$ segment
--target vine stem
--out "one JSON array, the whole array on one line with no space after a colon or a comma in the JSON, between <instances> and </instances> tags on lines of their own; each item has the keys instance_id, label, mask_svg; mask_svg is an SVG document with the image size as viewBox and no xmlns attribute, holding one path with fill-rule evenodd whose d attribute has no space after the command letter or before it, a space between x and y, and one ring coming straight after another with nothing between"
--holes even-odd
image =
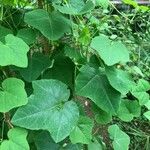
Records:
<instances>
[{"instance_id":1,"label":"vine stem","mask_svg":"<svg viewBox=\"0 0 150 150\"><path fill-rule=\"evenodd\" d=\"M9 128L13 128L13 126L10 121L10 116L9 112L7 112L3 114L4 118L4 122L6 122Z\"/></svg>"}]
</instances>

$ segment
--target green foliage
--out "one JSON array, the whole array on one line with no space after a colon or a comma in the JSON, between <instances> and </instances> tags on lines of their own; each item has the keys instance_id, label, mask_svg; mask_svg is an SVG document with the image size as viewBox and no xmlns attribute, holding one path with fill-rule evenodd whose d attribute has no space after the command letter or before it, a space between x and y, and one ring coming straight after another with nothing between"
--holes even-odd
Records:
<instances>
[{"instance_id":1,"label":"green foliage","mask_svg":"<svg viewBox=\"0 0 150 150\"><path fill-rule=\"evenodd\" d=\"M3 81L2 86L2 91L0 91L0 101L1 103L0 108L0 112L7 112L13 108L27 104L28 100L27 101L27 96L26 92L24 88L24 82L21 80L14 78L7 78L7 79Z\"/></svg>"},{"instance_id":2,"label":"green foliage","mask_svg":"<svg viewBox=\"0 0 150 150\"><path fill-rule=\"evenodd\" d=\"M130 5L127 10L123 10L122 6L116 6L108 0L39 0L35 1L19 0L1 0L0 3L0 150L85 150L101 150L112 149L116 150L139 149L147 150L150 149L149 144L150 134L148 129L150 117L150 86L149 79L150 73L149 62L150 37L149 8L146 6L139 6L137 2L130 0L124 0L122 5Z\"/></svg>"},{"instance_id":3,"label":"green foliage","mask_svg":"<svg viewBox=\"0 0 150 150\"><path fill-rule=\"evenodd\" d=\"M27 57L27 53L29 50L29 46L21 39L12 35L13 34L7 34L9 35L5 36L5 43L0 43L0 64L1 66L14 65L20 67L27 67L28 63Z\"/></svg>"},{"instance_id":4,"label":"green foliage","mask_svg":"<svg viewBox=\"0 0 150 150\"><path fill-rule=\"evenodd\" d=\"M28 150L30 149L26 138L27 136L27 131L25 129L17 128L12 128L14 129L10 129L8 133L8 138L9 138L8 140L4 140L0 146L0 149L3 150L22 150L20 149Z\"/></svg>"},{"instance_id":5,"label":"green foliage","mask_svg":"<svg viewBox=\"0 0 150 150\"><path fill-rule=\"evenodd\" d=\"M78 123L74 130L72 131L70 135L70 139L73 144L78 143L89 144L92 139L92 135L93 121L90 119L86 117L82 117L82 115L79 119Z\"/></svg>"},{"instance_id":6,"label":"green foliage","mask_svg":"<svg viewBox=\"0 0 150 150\"><path fill-rule=\"evenodd\" d=\"M32 26L37 29L46 37L51 40L58 40L61 36L62 38L63 34L70 31L70 27L71 25L70 21L63 16L59 13L57 12L53 12L49 14L48 12L42 9L38 9L27 13L26 14L24 19L27 24Z\"/></svg>"},{"instance_id":7,"label":"green foliage","mask_svg":"<svg viewBox=\"0 0 150 150\"><path fill-rule=\"evenodd\" d=\"M44 129L48 130L55 141L55 142L59 142L68 136L73 128L74 128L78 120L79 114L77 106L74 101L67 101L69 97L69 91L67 88L67 86L59 81L55 80L42 80L38 81L33 81L34 94L29 97L29 102L26 106L19 108L12 119L12 123L18 126L34 130L43 129Z\"/></svg>"},{"instance_id":8,"label":"green foliage","mask_svg":"<svg viewBox=\"0 0 150 150\"><path fill-rule=\"evenodd\" d=\"M121 96L121 94L110 86L109 82L106 77L101 70L97 70L94 68L87 66L83 66L80 70L80 72L77 77L76 80L76 92L78 95L90 98L98 107L105 111L109 113L115 114L117 111L118 110Z\"/></svg>"},{"instance_id":9,"label":"green foliage","mask_svg":"<svg viewBox=\"0 0 150 150\"><path fill-rule=\"evenodd\" d=\"M108 131L110 135L111 139L113 139L113 144L112 142L114 150L118 150L122 149L123 150L127 150L129 146L130 140L129 136L121 130L120 129L117 125L111 125L110 127L109 125Z\"/></svg>"},{"instance_id":10,"label":"green foliage","mask_svg":"<svg viewBox=\"0 0 150 150\"><path fill-rule=\"evenodd\" d=\"M99 55L105 63L106 65L111 66L117 63L122 62L120 63L124 62L128 62L129 60L129 53L125 46L120 42L118 41L114 41L114 42L108 39L109 38L103 35L100 36L98 36L92 39L91 47L97 51Z\"/></svg>"}]
</instances>

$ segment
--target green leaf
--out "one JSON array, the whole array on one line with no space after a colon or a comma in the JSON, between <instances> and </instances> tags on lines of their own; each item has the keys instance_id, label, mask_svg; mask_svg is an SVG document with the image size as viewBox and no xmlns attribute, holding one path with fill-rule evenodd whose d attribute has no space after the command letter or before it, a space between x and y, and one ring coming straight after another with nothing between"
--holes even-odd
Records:
<instances>
[{"instance_id":1,"label":"green leaf","mask_svg":"<svg viewBox=\"0 0 150 150\"><path fill-rule=\"evenodd\" d=\"M14 65L20 67L27 67L28 63L27 57L27 53L29 50L29 46L21 39L10 34L8 34L5 38L5 44L1 43L0 44L0 66Z\"/></svg>"},{"instance_id":2,"label":"green leaf","mask_svg":"<svg viewBox=\"0 0 150 150\"><path fill-rule=\"evenodd\" d=\"M95 115L95 121L100 124L105 124L109 123L112 119L112 115L111 114L104 111L99 108L95 105L93 105L93 111Z\"/></svg>"},{"instance_id":3,"label":"green leaf","mask_svg":"<svg viewBox=\"0 0 150 150\"><path fill-rule=\"evenodd\" d=\"M132 121L131 120L135 117L139 117L141 113L141 107L137 101L127 100L123 100L122 99L121 104L119 108L118 114L117 116L122 120L126 122Z\"/></svg>"},{"instance_id":4,"label":"green leaf","mask_svg":"<svg viewBox=\"0 0 150 150\"><path fill-rule=\"evenodd\" d=\"M70 58L72 60L74 60L72 61L76 64L83 64L86 59L85 57L81 55L81 52L77 49L76 49L73 47L71 47L67 45L65 45L64 51L66 56Z\"/></svg>"},{"instance_id":5,"label":"green leaf","mask_svg":"<svg viewBox=\"0 0 150 150\"><path fill-rule=\"evenodd\" d=\"M135 83L133 81L130 75L131 74L129 74L126 72L122 70L116 69L113 67L107 67L105 68L107 77L112 87L113 87L121 93L125 95L126 94L130 91Z\"/></svg>"},{"instance_id":6,"label":"green leaf","mask_svg":"<svg viewBox=\"0 0 150 150\"><path fill-rule=\"evenodd\" d=\"M69 143L68 145L61 149L62 150L83 150L83 145L81 144L73 144Z\"/></svg>"},{"instance_id":7,"label":"green leaf","mask_svg":"<svg viewBox=\"0 0 150 150\"><path fill-rule=\"evenodd\" d=\"M120 100L121 94L117 91L111 87L105 75L100 71L88 66L83 66L80 70L80 72L77 77L75 83L76 94L82 96L87 97L93 101L98 107L105 111L109 113L115 114L117 111L119 107Z\"/></svg>"},{"instance_id":8,"label":"green leaf","mask_svg":"<svg viewBox=\"0 0 150 150\"><path fill-rule=\"evenodd\" d=\"M27 104L28 100L27 101L27 96L26 92L24 88L24 84L23 81L15 78L9 78L5 80L4 80L2 84L2 90L0 92L0 104L1 102L0 108L0 112L7 112L13 108Z\"/></svg>"},{"instance_id":9,"label":"green leaf","mask_svg":"<svg viewBox=\"0 0 150 150\"><path fill-rule=\"evenodd\" d=\"M150 110L150 99L146 104L145 102L145 106Z\"/></svg>"},{"instance_id":10,"label":"green leaf","mask_svg":"<svg viewBox=\"0 0 150 150\"><path fill-rule=\"evenodd\" d=\"M26 68L17 68L17 69L20 73L21 75L24 79L25 80L29 82L36 80L44 70L48 68L51 64L52 63L49 57L44 55L41 53L35 53L31 56L29 56L29 58L28 67Z\"/></svg>"},{"instance_id":11,"label":"green leaf","mask_svg":"<svg viewBox=\"0 0 150 150\"><path fill-rule=\"evenodd\" d=\"M92 143L88 144L88 150L105 150L105 147L104 149L102 143L101 145L102 141L101 143L95 138L90 142Z\"/></svg>"},{"instance_id":12,"label":"green leaf","mask_svg":"<svg viewBox=\"0 0 150 150\"><path fill-rule=\"evenodd\" d=\"M15 125L29 129L34 130L40 130L38 129L48 130L51 134L51 135L55 142L59 142L66 138L70 133L76 125L78 120L79 114L78 108L75 102L71 101L68 101L70 94L69 90L68 90L66 85L59 81L55 80L40 80L38 81L33 81L33 83L34 95L31 95L29 99L29 103L25 106L19 108L15 114L12 119L12 123Z\"/></svg>"},{"instance_id":13,"label":"green leaf","mask_svg":"<svg viewBox=\"0 0 150 150\"><path fill-rule=\"evenodd\" d=\"M129 136L121 130L119 128L117 125L111 125L110 127L109 125L108 131L110 135L110 136L113 140L113 146L114 150L128 150L129 146L130 140Z\"/></svg>"},{"instance_id":14,"label":"green leaf","mask_svg":"<svg viewBox=\"0 0 150 150\"><path fill-rule=\"evenodd\" d=\"M83 0L73 1L75 0L70 0L69 3L66 4L62 6L63 5L53 4L53 5L55 8L56 9L62 13L66 14L75 15L81 15L86 13L92 10L92 8L93 10L95 6L93 1L92 0L88 0L85 4Z\"/></svg>"},{"instance_id":15,"label":"green leaf","mask_svg":"<svg viewBox=\"0 0 150 150\"><path fill-rule=\"evenodd\" d=\"M143 79L139 79L137 86L133 87L133 90L131 91L136 92L145 92L149 90L150 90L150 83L147 81Z\"/></svg>"},{"instance_id":16,"label":"green leaf","mask_svg":"<svg viewBox=\"0 0 150 150\"><path fill-rule=\"evenodd\" d=\"M36 40L36 34L34 30L30 28L23 28L25 29L20 29L17 34L17 37L22 38L24 41L25 42L30 45L31 44L35 42Z\"/></svg>"},{"instance_id":17,"label":"green leaf","mask_svg":"<svg viewBox=\"0 0 150 150\"><path fill-rule=\"evenodd\" d=\"M40 132L38 132L36 136L35 135L34 140L37 150L60 150L60 145L56 144L52 139L49 133L50 132L42 131Z\"/></svg>"},{"instance_id":18,"label":"green leaf","mask_svg":"<svg viewBox=\"0 0 150 150\"><path fill-rule=\"evenodd\" d=\"M149 121L150 119L150 111L148 111L144 113L144 115Z\"/></svg>"},{"instance_id":19,"label":"green leaf","mask_svg":"<svg viewBox=\"0 0 150 150\"><path fill-rule=\"evenodd\" d=\"M87 117L83 117L81 116L78 122L78 124L70 134L70 139L73 144L74 144L78 143L89 144L92 138L92 131L93 125L94 125L92 120L91 119Z\"/></svg>"},{"instance_id":20,"label":"green leaf","mask_svg":"<svg viewBox=\"0 0 150 150\"><path fill-rule=\"evenodd\" d=\"M96 0L96 5L99 6L104 7L102 8L107 9L109 5L109 0Z\"/></svg>"},{"instance_id":21,"label":"green leaf","mask_svg":"<svg viewBox=\"0 0 150 150\"><path fill-rule=\"evenodd\" d=\"M12 31L9 29L2 26L0 26L0 40L1 42L5 42L5 36L9 34L12 34Z\"/></svg>"},{"instance_id":22,"label":"green leaf","mask_svg":"<svg viewBox=\"0 0 150 150\"><path fill-rule=\"evenodd\" d=\"M9 130L8 135L9 140L4 140L0 146L0 150L28 150L30 149L26 138L27 136L27 131L25 129L17 128L13 128Z\"/></svg>"},{"instance_id":23,"label":"green leaf","mask_svg":"<svg viewBox=\"0 0 150 150\"><path fill-rule=\"evenodd\" d=\"M145 92L149 90L150 90L150 84L148 83L149 82L143 79L141 79L137 82L139 83L135 86L133 86L131 93L139 100L139 104L141 105L145 105L149 100L149 94Z\"/></svg>"},{"instance_id":24,"label":"green leaf","mask_svg":"<svg viewBox=\"0 0 150 150\"><path fill-rule=\"evenodd\" d=\"M29 25L37 29L46 37L51 40L57 40L63 36L64 34L65 33L70 31L70 21L63 16L59 13L57 12L53 12L49 14L48 12L42 9L38 9L31 11L25 14L25 16L24 21Z\"/></svg>"},{"instance_id":25,"label":"green leaf","mask_svg":"<svg viewBox=\"0 0 150 150\"><path fill-rule=\"evenodd\" d=\"M113 41L109 40L107 36L101 35L99 36L98 36L92 39L91 45L91 49L92 48L97 51L99 55L105 63L106 65L111 66L117 63L128 62L129 60L129 53L126 47L119 41Z\"/></svg>"}]
</instances>

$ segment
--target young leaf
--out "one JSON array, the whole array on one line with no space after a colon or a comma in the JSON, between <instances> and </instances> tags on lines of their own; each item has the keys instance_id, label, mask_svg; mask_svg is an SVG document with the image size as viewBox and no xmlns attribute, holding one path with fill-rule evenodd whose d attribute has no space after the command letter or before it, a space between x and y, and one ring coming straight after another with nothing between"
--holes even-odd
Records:
<instances>
[{"instance_id":1,"label":"young leaf","mask_svg":"<svg viewBox=\"0 0 150 150\"><path fill-rule=\"evenodd\" d=\"M109 123L112 119L112 115L111 114L104 111L99 108L95 105L91 106L93 107L93 111L95 115L95 121L100 124L105 124Z\"/></svg>"},{"instance_id":2,"label":"young leaf","mask_svg":"<svg viewBox=\"0 0 150 150\"><path fill-rule=\"evenodd\" d=\"M99 6L104 7L102 8L107 9L109 5L109 0L96 0L96 5Z\"/></svg>"},{"instance_id":3,"label":"young leaf","mask_svg":"<svg viewBox=\"0 0 150 150\"><path fill-rule=\"evenodd\" d=\"M111 66L117 63L122 62L128 62L129 60L129 53L126 47L119 41L113 41L109 40L107 36L101 35L99 36L98 36L92 39L91 45L91 49L92 48L97 51L99 55L105 63L106 65Z\"/></svg>"},{"instance_id":4,"label":"young leaf","mask_svg":"<svg viewBox=\"0 0 150 150\"><path fill-rule=\"evenodd\" d=\"M150 111L150 99L148 102L144 104Z\"/></svg>"},{"instance_id":5,"label":"young leaf","mask_svg":"<svg viewBox=\"0 0 150 150\"><path fill-rule=\"evenodd\" d=\"M25 129L17 128L13 128L9 130L8 135L9 140L4 140L0 146L0 150L28 150L30 149L26 138L27 136L27 131Z\"/></svg>"},{"instance_id":6,"label":"young leaf","mask_svg":"<svg viewBox=\"0 0 150 150\"><path fill-rule=\"evenodd\" d=\"M77 77L75 82L76 86L75 85L76 90L76 94L82 96L90 98L98 107L105 111L109 113L114 114L116 113L119 107L121 94L117 91L111 87L105 75L98 70L97 70L94 68L87 66L83 66L80 70L80 72Z\"/></svg>"},{"instance_id":7,"label":"young leaf","mask_svg":"<svg viewBox=\"0 0 150 150\"><path fill-rule=\"evenodd\" d=\"M142 79L141 79L137 82L139 83L135 86L133 86L131 93L139 100L139 104L141 105L145 105L149 100L149 94L145 92L149 90L150 90L150 85L146 80Z\"/></svg>"},{"instance_id":8,"label":"young leaf","mask_svg":"<svg viewBox=\"0 0 150 150\"><path fill-rule=\"evenodd\" d=\"M88 143L88 150L105 150L107 148L103 148L103 145L101 143L103 142L99 142L95 137L90 143L89 145Z\"/></svg>"},{"instance_id":9,"label":"young leaf","mask_svg":"<svg viewBox=\"0 0 150 150\"><path fill-rule=\"evenodd\" d=\"M113 146L114 150L128 150L129 146L130 140L129 136L121 130L119 128L117 125L111 125L110 127L109 125L108 131L110 135L110 136L113 140Z\"/></svg>"},{"instance_id":10,"label":"young leaf","mask_svg":"<svg viewBox=\"0 0 150 150\"><path fill-rule=\"evenodd\" d=\"M10 34L8 34L5 38L5 44L4 44L0 42L0 66L14 65L20 67L27 67L28 63L27 57L27 53L29 50L29 46L21 39Z\"/></svg>"},{"instance_id":11,"label":"young leaf","mask_svg":"<svg viewBox=\"0 0 150 150\"><path fill-rule=\"evenodd\" d=\"M93 10L95 6L93 1L92 0L88 0L85 4L83 0L73 1L75 0L70 0L68 4L62 6L62 5L53 4L53 5L56 9L62 13L66 14L75 15L81 15L86 13L92 10L92 8Z\"/></svg>"},{"instance_id":12,"label":"young leaf","mask_svg":"<svg viewBox=\"0 0 150 150\"><path fill-rule=\"evenodd\" d=\"M113 87L121 93L125 95L126 94L129 92L135 83L132 80L131 76L126 72L122 70L116 69L113 67L107 67L105 68L106 74L106 75L112 87Z\"/></svg>"},{"instance_id":13,"label":"young leaf","mask_svg":"<svg viewBox=\"0 0 150 150\"><path fill-rule=\"evenodd\" d=\"M137 101L126 100L122 100L118 111L117 116L122 120L127 122L131 121L134 117L139 117L141 113L141 107Z\"/></svg>"},{"instance_id":14,"label":"young leaf","mask_svg":"<svg viewBox=\"0 0 150 150\"><path fill-rule=\"evenodd\" d=\"M27 96L26 92L24 88L24 84L23 81L15 78L9 78L5 80L4 80L2 84L2 91L0 91L0 104L1 102L0 108L0 112L7 112L13 108L27 104L28 100L27 101Z\"/></svg>"},{"instance_id":15,"label":"young leaf","mask_svg":"<svg viewBox=\"0 0 150 150\"><path fill-rule=\"evenodd\" d=\"M150 111L148 111L144 113L144 115L149 121L150 119Z\"/></svg>"},{"instance_id":16,"label":"young leaf","mask_svg":"<svg viewBox=\"0 0 150 150\"><path fill-rule=\"evenodd\" d=\"M37 29L46 37L51 40L57 40L63 36L66 32L70 31L70 21L68 20L63 16L59 13L57 12L53 12L49 14L48 12L43 9L36 9L38 10L34 10L27 13L25 15L24 21L29 25L30 25Z\"/></svg>"},{"instance_id":17,"label":"young leaf","mask_svg":"<svg viewBox=\"0 0 150 150\"><path fill-rule=\"evenodd\" d=\"M80 117L80 118L77 125L74 129L70 134L70 139L73 144L79 143L88 144L89 144L92 138L92 134L93 122L90 118L86 117Z\"/></svg>"},{"instance_id":18,"label":"young leaf","mask_svg":"<svg viewBox=\"0 0 150 150\"><path fill-rule=\"evenodd\" d=\"M70 133L76 125L78 120L79 114L78 108L75 102L71 101L67 101L70 95L70 93L65 84L57 80L40 80L38 81L33 81L33 83L34 95L30 95L29 102L26 106L19 108L15 114L12 119L12 123L15 125L34 130L40 130L38 129L48 130L51 134L51 135L55 142L59 142L66 138Z\"/></svg>"}]
</instances>

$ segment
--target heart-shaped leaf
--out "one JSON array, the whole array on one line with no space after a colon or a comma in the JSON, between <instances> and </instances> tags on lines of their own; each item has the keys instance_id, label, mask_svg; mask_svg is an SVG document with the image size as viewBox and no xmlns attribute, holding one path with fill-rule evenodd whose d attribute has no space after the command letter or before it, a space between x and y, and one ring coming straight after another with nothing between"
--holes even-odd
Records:
<instances>
[{"instance_id":1,"label":"heart-shaped leaf","mask_svg":"<svg viewBox=\"0 0 150 150\"><path fill-rule=\"evenodd\" d=\"M135 85L135 83L133 82L131 77L130 74L122 70L116 69L113 67L107 67L105 68L106 74L106 75L112 87L113 87L121 93L125 95L126 94L132 89L133 85Z\"/></svg>"},{"instance_id":2,"label":"heart-shaped leaf","mask_svg":"<svg viewBox=\"0 0 150 150\"><path fill-rule=\"evenodd\" d=\"M113 146L114 150L128 150L129 146L130 140L129 136L121 130L119 128L117 125L111 125L110 127L109 125L108 131L110 135L111 139L113 139Z\"/></svg>"},{"instance_id":3,"label":"heart-shaped leaf","mask_svg":"<svg viewBox=\"0 0 150 150\"><path fill-rule=\"evenodd\" d=\"M70 31L70 21L68 20L63 16L59 13L57 12L53 12L49 14L47 11L40 9L36 9L38 10L34 10L25 14L25 21L27 24L32 26L37 29L46 37L51 40L57 40L61 37L67 32Z\"/></svg>"},{"instance_id":4,"label":"heart-shaped leaf","mask_svg":"<svg viewBox=\"0 0 150 150\"><path fill-rule=\"evenodd\" d=\"M27 131L25 129L17 128L13 128L9 130L8 135L9 140L4 140L0 146L0 150L28 150L30 149L26 138L27 136Z\"/></svg>"},{"instance_id":5,"label":"heart-shaped leaf","mask_svg":"<svg viewBox=\"0 0 150 150\"><path fill-rule=\"evenodd\" d=\"M37 81L33 82L34 95L30 96L29 101L29 102L26 106L19 108L15 114L12 119L12 123L15 125L34 130L45 129L43 130L48 130L51 134L51 135L55 142L59 142L67 137L76 125L78 120L79 114L78 108L75 102L71 101L67 101L70 95L70 93L65 84L59 81L55 80L41 80Z\"/></svg>"},{"instance_id":6,"label":"heart-shaped leaf","mask_svg":"<svg viewBox=\"0 0 150 150\"><path fill-rule=\"evenodd\" d=\"M107 36L101 35L99 36L98 36L92 39L91 45L91 49L92 48L97 51L97 52L102 59L105 63L106 65L111 66L117 63L122 62L120 63L124 62L128 62L129 60L129 53L126 47L119 41L113 41L109 40Z\"/></svg>"},{"instance_id":7,"label":"heart-shaped leaf","mask_svg":"<svg viewBox=\"0 0 150 150\"><path fill-rule=\"evenodd\" d=\"M0 42L0 66L14 65L20 67L27 67L28 64L27 53L29 50L29 46L21 39L10 34L8 34L5 38L5 44L4 44Z\"/></svg>"},{"instance_id":8,"label":"heart-shaped leaf","mask_svg":"<svg viewBox=\"0 0 150 150\"><path fill-rule=\"evenodd\" d=\"M70 135L70 139L73 144L78 143L89 144L91 142L92 136L93 121L89 118L87 117L83 117L81 116L78 122L78 124L71 133Z\"/></svg>"},{"instance_id":9,"label":"heart-shaped leaf","mask_svg":"<svg viewBox=\"0 0 150 150\"><path fill-rule=\"evenodd\" d=\"M68 4L61 6L63 5L53 4L54 7L62 13L66 14L75 15L81 15L90 11L95 7L94 2L92 0L88 0L85 4L83 0L73 1L75 0L70 0Z\"/></svg>"},{"instance_id":10,"label":"heart-shaped leaf","mask_svg":"<svg viewBox=\"0 0 150 150\"><path fill-rule=\"evenodd\" d=\"M117 111L119 107L121 94L119 92L112 88L107 79L106 75L102 74L104 73L99 70L88 66L83 66L80 70L80 72L77 77L76 80L75 85L76 83L76 93L77 95L87 97L91 99L95 104L103 110L109 113L115 114Z\"/></svg>"},{"instance_id":11,"label":"heart-shaped leaf","mask_svg":"<svg viewBox=\"0 0 150 150\"><path fill-rule=\"evenodd\" d=\"M9 78L5 80L4 80L2 84L2 91L0 91L0 112L7 112L13 108L27 104L28 101L26 92L24 88L24 84L23 81L15 78Z\"/></svg>"},{"instance_id":12,"label":"heart-shaped leaf","mask_svg":"<svg viewBox=\"0 0 150 150\"><path fill-rule=\"evenodd\" d=\"M122 120L127 122L130 121L135 117L139 117L141 113L141 107L137 101L127 100L122 100L118 111L117 116Z\"/></svg>"},{"instance_id":13,"label":"heart-shaped leaf","mask_svg":"<svg viewBox=\"0 0 150 150\"><path fill-rule=\"evenodd\" d=\"M131 93L139 100L139 104L142 105L146 105L144 104L148 103L149 99L150 98L148 93L147 92L149 89L150 91L150 84L148 83L149 82L143 79L141 79L139 80L137 85L132 87Z\"/></svg>"}]
</instances>

